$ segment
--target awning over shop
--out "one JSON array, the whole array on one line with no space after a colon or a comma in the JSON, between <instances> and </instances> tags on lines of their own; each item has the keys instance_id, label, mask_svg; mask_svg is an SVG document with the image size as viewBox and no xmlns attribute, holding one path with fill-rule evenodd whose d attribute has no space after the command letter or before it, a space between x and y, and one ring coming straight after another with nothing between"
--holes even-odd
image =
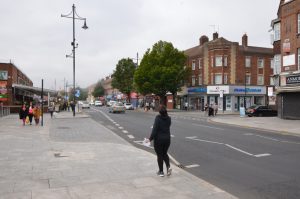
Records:
<instances>
[{"instance_id":1,"label":"awning over shop","mask_svg":"<svg viewBox=\"0 0 300 199\"><path fill-rule=\"evenodd\" d=\"M43 89L38 87L34 87L18 84L12 84L12 87L16 89L19 89L25 91L30 92L37 95L41 95L42 90ZM45 95L49 93L50 95L54 95L58 93L57 92L53 90L47 89L44 88L43 91Z\"/></svg>"},{"instance_id":2,"label":"awning over shop","mask_svg":"<svg viewBox=\"0 0 300 199\"><path fill-rule=\"evenodd\" d=\"M282 86L284 87L279 87L276 89L276 93L292 92L300 92L300 86Z\"/></svg>"}]
</instances>

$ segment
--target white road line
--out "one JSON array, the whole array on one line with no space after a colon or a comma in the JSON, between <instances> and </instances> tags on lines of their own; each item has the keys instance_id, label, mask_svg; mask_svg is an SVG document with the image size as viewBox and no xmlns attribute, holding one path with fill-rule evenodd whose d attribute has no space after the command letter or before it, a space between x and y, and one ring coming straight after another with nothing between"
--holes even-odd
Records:
<instances>
[{"instance_id":1,"label":"white road line","mask_svg":"<svg viewBox=\"0 0 300 199\"><path fill-rule=\"evenodd\" d=\"M210 126L198 124L192 123L192 125L197 126L199 126L209 128L220 130L224 130L224 129Z\"/></svg>"},{"instance_id":2,"label":"white road line","mask_svg":"<svg viewBox=\"0 0 300 199\"><path fill-rule=\"evenodd\" d=\"M121 126L119 124L115 123L116 126Z\"/></svg>"},{"instance_id":3,"label":"white road line","mask_svg":"<svg viewBox=\"0 0 300 199\"><path fill-rule=\"evenodd\" d=\"M171 136L171 137L175 137L172 133Z\"/></svg>"},{"instance_id":4,"label":"white road line","mask_svg":"<svg viewBox=\"0 0 300 199\"><path fill-rule=\"evenodd\" d=\"M266 153L265 154L261 154L253 155L256 157L261 157L270 156L272 154Z\"/></svg>"},{"instance_id":5,"label":"white road line","mask_svg":"<svg viewBox=\"0 0 300 199\"><path fill-rule=\"evenodd\" d=\"M129 132L125 130L121 131L126 134Z\"/></svg>"},{"instance_id":6,"label":"white road line","mask_svg":"<svg viewBox=\"0 0 300 199\"><path fill-rule=\"evenodd\" d=\"M188 165L184 167L186 168L193 168L201 166L197 164L191 164L193 165Z\"/></svg>"},{"instance_id":7,"label":"white road line","mask_svg":"<svg viewBox=\"0 0 300 199\"><path fill-rule=\"evenodd\" d=\"M211 143L215 144L224 145L224 143L216 142L207 140L199 139L192 139L195 140L203 142Z\"/></svg>"},{"instance_id":8,"label":"white road line","mask_svg":"<svg viewBox=\"0 0 300 199\"><path fill-rule=\"evenodd\" d=\"M185 137L188 139L192 139L197 138L197 136L194 136L190 137Z\"/></svg>"},{"instance_id":9,"label":"white road line","mask_svg":"<svg viewBox=\"0 0 300 199\"><path fill-rule=\"evenodd\" d=\"M168 153L169 158L177 165L180 165L180 163L172 156Z\"/></svg>"},{"instance_id":10,"label":"white road line","mask_svg":"<svg viewBox=\"0 0 300 199\"><path fill-rule=\"evenodd\" d=\"M255 156L252 154L247 152L232 146L228 144L225 144L226 146L238 151L242 153L246 154L250 156Z\"/></svg>"},{"instance_id":11,"label":"white road line","mask_svg":"<svg viewBox=\"0 0 300 199\"><path fill-rule=\"evenodd\" d=\"M124 127L119 126L118 128L120 129L124 129Z\"/></svg>"},{"instance_id":12,"label":"white road line","mask_svg":"<svg viewBox=\"0 0 300 199\"><path fill-rule=\"evenodd\" d=\"M132 135L127 135L130 139L134 139L135 137Z\"/></svg>"},{"instance_id":13,"label":"white road line","mask_svg":"<svg viewBox=\"0 0 300 199\"><path fill-rule=\"evenodd\" d=\"M280 140L278 139L265 136L257 135L249 133L247 133L243 135L252 135L258 137L259 137L270 140L277 142L287 143L300 145L300 143L298 142L288 141L284 140Z\"/></svg>"}]
</instances>

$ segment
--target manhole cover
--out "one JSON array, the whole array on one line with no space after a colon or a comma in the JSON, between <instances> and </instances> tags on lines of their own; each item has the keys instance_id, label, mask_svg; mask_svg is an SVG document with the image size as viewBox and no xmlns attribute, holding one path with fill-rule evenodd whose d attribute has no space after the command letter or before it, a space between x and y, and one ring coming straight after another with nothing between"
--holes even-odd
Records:
<instances>
[{"instance_id":1,"label":"manhole cover","mask_svg":"<svg viewBox=\"0 0 300 199\"><path fill-rule=\"evenodd\" d=\"M70 127L57 127L57 129L70 129Z\"/></svg>"}]
</instances>

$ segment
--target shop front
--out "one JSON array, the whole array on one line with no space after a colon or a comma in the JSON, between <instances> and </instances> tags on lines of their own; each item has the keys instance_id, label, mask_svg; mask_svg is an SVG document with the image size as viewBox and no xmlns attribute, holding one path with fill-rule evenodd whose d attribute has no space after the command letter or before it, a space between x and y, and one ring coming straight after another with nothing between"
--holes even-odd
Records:
<instances>
[{"instance_id":1,"label":"shop front","mask_svg":"<svg viewBox=\"0 0 300 199\"><path fill-rule=\"evenodd\" d=\"M206 92L207 94L207 88L205 87L190 87L189 89L188 87L187 100L189 107L190 110L199 110L204 111Z\"/></svg>"},{"instance_id":2,"label":"shop front","mask_svg":"<svg viewBox=\"0 0 300 199\"><path fill-rule=\"evenodd\" d=\"M207 89L207 99L208 105L212 105L217 104L220 111L225 111L234 112L239 111L240 107L249 107L255 104L258 105L265 105L266 103L266 90L265 86L250 86L244 87L246 86L230 85L221 85L219 86L208 86Z\"/></svg>"}]
</instances>

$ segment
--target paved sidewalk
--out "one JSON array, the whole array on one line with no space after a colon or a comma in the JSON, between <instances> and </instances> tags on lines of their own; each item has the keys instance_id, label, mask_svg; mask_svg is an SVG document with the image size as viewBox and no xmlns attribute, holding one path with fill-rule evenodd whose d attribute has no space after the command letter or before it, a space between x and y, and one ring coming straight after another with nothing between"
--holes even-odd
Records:
<instances>
[{"instance_id":1,"label":"paved sidewalk","mask_svg":"<svg viewBox=\"0 0 300 199\"><path fill-rule=\"evenodd\" d=\"M217 199L236 198L229 194L179 168L174 167L172 176L163 178L156 176L157 167L156 158L153 154L136 148L106 128L85 115L77 114L74 119L71 112L63 112L58 114L52 119L46 114L44 118L44 126L23 126L17 115L11 115L0 119L0 198L47 199L106 198L121 199L160 198L165 199L206 198Z\"/></svg>"}]
</instances>

